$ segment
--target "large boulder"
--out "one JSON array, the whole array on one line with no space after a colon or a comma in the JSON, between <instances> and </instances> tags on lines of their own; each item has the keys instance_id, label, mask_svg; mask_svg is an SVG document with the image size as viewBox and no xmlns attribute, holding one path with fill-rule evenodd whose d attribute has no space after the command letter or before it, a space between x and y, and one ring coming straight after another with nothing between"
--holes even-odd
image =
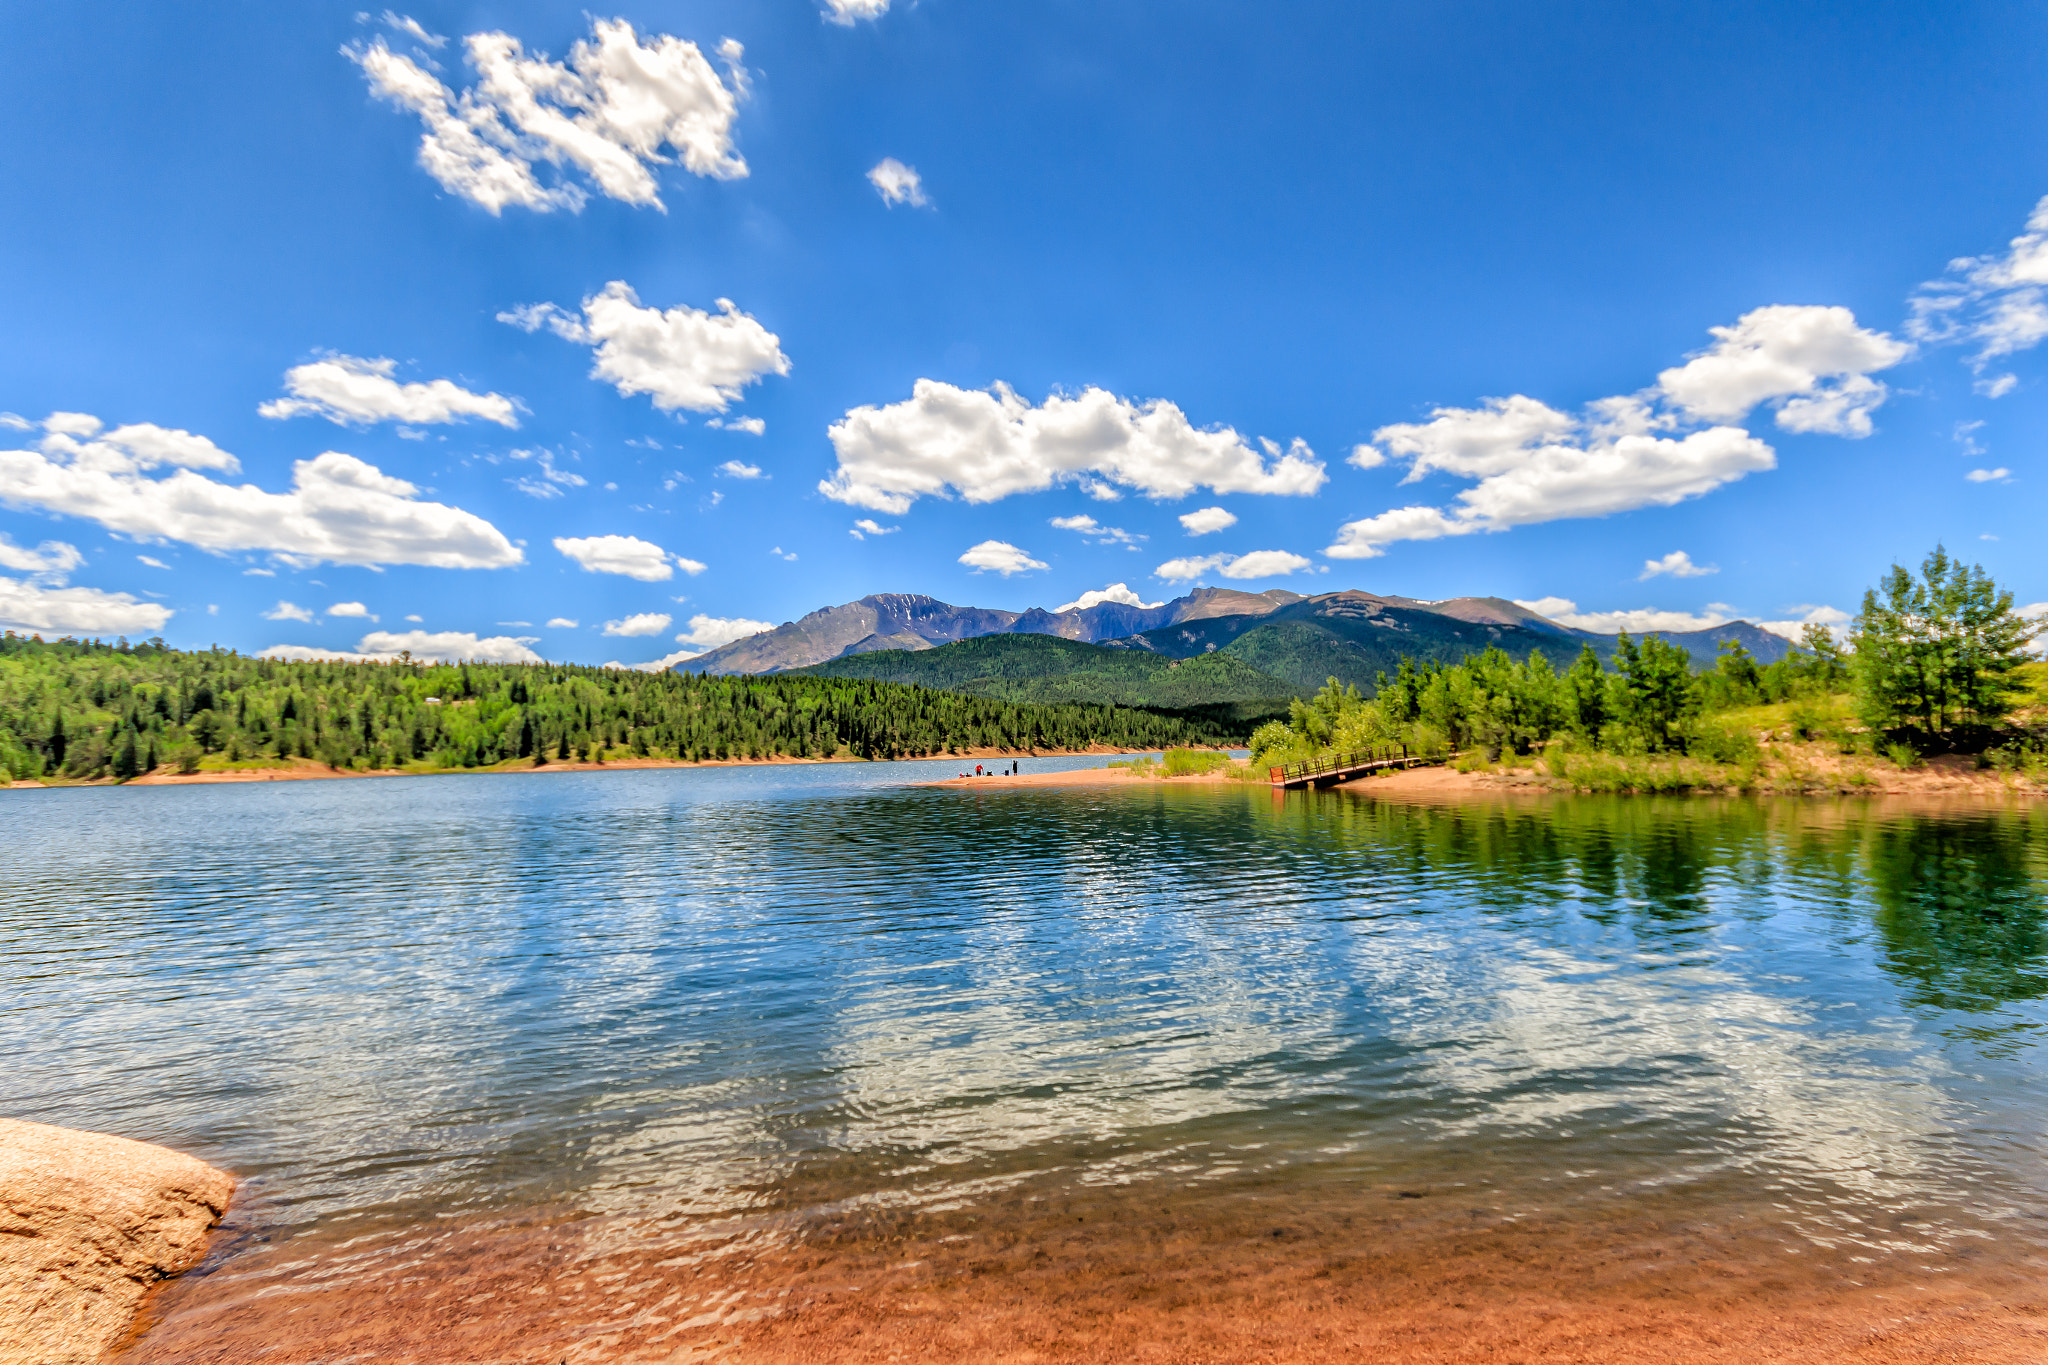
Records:
<instances>
[{"instance_id":1,"label":"large boulder","mask_svg":"<svg viewBox=\"0 0 2048 1365\"><path fill-rule=\"evenodd\" d=\"M90 1365L130 1329L149 1287L196 1264L209 1232L227 1208L235 1183L231 1176L193 1157L129 1139L0 1118L0 1365Z\"/></svg>"}]
</instances>

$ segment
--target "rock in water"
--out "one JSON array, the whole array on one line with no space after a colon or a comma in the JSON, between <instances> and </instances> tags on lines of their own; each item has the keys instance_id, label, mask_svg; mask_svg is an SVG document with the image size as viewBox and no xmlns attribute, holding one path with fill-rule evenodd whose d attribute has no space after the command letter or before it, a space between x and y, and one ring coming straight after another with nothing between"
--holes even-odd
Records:
<instances>
[{"instance_id":1,"label":"rock in water","mask_svg":"<svg viewBox=\"0 0 2048 1365\"><path fill-rule=\"evenodd\" d=\"M191 1266L199 1259L208 1233L227 1208L235 1183L230 1175L192 1157L128 1139L0 1118L0 1365L90 1365L128 1331L150 1286Z\"/></svg>"}]
</instances>

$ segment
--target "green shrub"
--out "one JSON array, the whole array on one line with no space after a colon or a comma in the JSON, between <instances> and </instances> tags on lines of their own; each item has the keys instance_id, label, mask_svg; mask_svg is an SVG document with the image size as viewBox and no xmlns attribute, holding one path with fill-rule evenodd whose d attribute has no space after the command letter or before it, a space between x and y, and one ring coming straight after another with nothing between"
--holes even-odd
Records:
<instances>
[{"instance_id":1,"label":"green shrub","mask_svg":"<svg viewBox=\"0 0 2048 1365\"><path fill-rule=\"evenodd\" d=\"M1212 750L1182 749L1167 749L1164 754L1164 768L1166 776L1171 777L1209 773L1227 765L1230 761L1226 754Z\"/></svg>"},{"instance_id":2,"label":"green shrub","mask_svg":"<svg viewBox=\"0 0 2048 1365\"><path fill-rule=\"evenodd\" d=\"M1753 765L1758 761L1759 747L1753 732L1745 728L1703 719L1692 723L1687 740L1687 752L1694 758L1721 764Z\"/></svg>"},{"instance_id":3,"label":"green shrub","mask_svg":"<svg viewBox=\"0 0 2048 1365\"><path fill-rule=\"evenodd\" d=\"M1884 745L1884 756L1897 767L1903 769L1911 769L1922 765L1922 755L1910 745L1895 742Z\"/></svg>"}]
</instances>

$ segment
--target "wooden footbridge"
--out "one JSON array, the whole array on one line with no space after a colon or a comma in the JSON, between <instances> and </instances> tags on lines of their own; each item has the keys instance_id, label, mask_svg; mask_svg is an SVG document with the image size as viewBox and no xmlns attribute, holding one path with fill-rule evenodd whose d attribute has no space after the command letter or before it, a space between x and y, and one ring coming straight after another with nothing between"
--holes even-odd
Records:
<instances>
[{"instance_id":1,"label":"wooden footbridge","mask_svg":"<svg viewBox=\"0 0 2048 1365\"><path fill-rule=\"evenodd\" d=\"M1405 746L1384 746L1371 749L1325 753L1308 759L1269 768L1271 785L1277 790L1295 788L1326 787L1377 771L1402 769L1445 762L1449 752L1411 750Z\"/></svg>"}]
</instances>

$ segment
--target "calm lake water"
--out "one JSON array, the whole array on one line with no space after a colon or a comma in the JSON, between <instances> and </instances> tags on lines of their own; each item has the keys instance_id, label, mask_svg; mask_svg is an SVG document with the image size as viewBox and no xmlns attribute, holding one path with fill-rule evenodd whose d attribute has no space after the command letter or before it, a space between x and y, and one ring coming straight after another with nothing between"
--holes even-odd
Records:
<instances>
[{"instance_id":1,"label":"calm lake water","mask_svg":"<svg viewBox=\"0 0 2048 1365\"><path fill-rule=\"evenodd\" d=\"M692 1246L774 1248L873 1237L942 1248L1013 1216L1012 1243L1043 1219L1137 1221L1177 1201L1280 1242L1323 1217L1434 1213L1505 1229L1597 1223L1632 1244L1714 1224L1726 1258L1788 1256L1817 1275L1946 1274L1986 1254L2029 1265L2048 1239L2048 810L1909 811L1856 803L1572 798L1443 805L1224 786L956 791L909 784L958 771L954 762L0 793L7 856L0 874L0 1113L154 1140L205 1156L247 1182L214 1262L166 1304L162 1341L209 1303L354 1266L363 1275L452 1228L571 1227L670 1266ZM639 1331L703 1330L713 1291L698 1278L637 1301ZM563 1291L520 1311L572 1342L599 1300Z\"/></svg>"}]
</instances>

